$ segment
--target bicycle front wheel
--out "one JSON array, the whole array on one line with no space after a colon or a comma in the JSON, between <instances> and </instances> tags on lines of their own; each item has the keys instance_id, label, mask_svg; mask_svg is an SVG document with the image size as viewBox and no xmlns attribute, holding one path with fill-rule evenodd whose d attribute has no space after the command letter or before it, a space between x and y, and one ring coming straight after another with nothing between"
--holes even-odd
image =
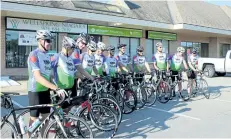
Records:
<instances>
[{"instance_id":1,"label":"bicycle front wheel","mask_svg":"<svg viewBox=\"0 0 231 139\"><path fill-rule=\"evenodd\" d=\"M203 94L207 100L208 99L210 98L210 92L208 90L208 85L206 80L202 79L201 78L199 85L199 90L198 91L202 93L203 93Z\"/></svg>"},{"instance_id":2,"label":"bicycle front wheel","mask_svg":"<svg viewBox=\"0 0 231 139\"><path fill-rule=\"evenodd\" d=\"M182 88L181 92L179 92L180 97L185 101L188 101L190 98L190 93L189 95L190 91L189 93L188 90L189 82L187 80L183 80L181 81L182 87Z\"/></svg>"},{"instance_id":3,"label":"bicycle front wheel","mask_svg":"<svg viewBox=\"0 0 231 139\"><path fill-rule=\"evenodd\" d=\"M156 92L154 88L148 88L150 87L146 88L145 89L147 96L147 100L145 105L148 106L152 106L156 101L157 97Z\"/></svg>"},{"instance_id":4,"label":"bicycle front wheel","mask_svg":"<svg viewBox=\"0 0 231 139\"><path fill-rule=\"evenodd\" d=\"M77 117L69 116L65 116L63 120L62 119L62 124L65 131L69 139L70 138L93 138L93 134L91 129L87 123L86 123L84 119ZM65 138L64 134L59 124L56 120L52 120L45 130L44 135L43 133L43 138Z\"/></svg>"},{"instance_id":5,"label":"bicycle front wheel","mask_svg":"<svg viewBox=\"0 0 231 139\"><path fill-rule=\"evenodd\" d=\"M157 97L159 102L162 103L166 103L170 100L171 94L171 88L168 82L162 80L162 82L161 80L157 86L157 90L156 88L157 93Z\"/></svg>"}]
</instances>

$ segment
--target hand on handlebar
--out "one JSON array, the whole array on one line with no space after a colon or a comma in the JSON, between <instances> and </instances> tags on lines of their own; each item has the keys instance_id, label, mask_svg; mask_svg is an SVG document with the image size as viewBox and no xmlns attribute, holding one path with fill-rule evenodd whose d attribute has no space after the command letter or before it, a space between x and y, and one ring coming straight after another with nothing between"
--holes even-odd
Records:
<instances>
[{"instance_id":1,"label":"hand on handlebar","mask_svg":"<svg viewBox=\"0 0 231 139\"><path fill-rule=\"evenodd\" d=\"M67 92L63 89L59 89L59 88L55 90L57 94L61 97L65 98L65 96L68 96Z\"/></svg>"}]
</instances>

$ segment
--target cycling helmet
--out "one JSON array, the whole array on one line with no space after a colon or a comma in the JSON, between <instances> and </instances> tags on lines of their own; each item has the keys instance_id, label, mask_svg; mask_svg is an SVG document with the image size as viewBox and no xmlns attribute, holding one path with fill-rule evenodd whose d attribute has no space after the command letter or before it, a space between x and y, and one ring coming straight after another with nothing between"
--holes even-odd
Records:
<instances>
[{"instance_id":1,"label":"cycling helmet","mask_svg":"<svg viewBox=\"0 0 231 139\"><path fill-rule=\"evenodd\" d=\"M114 51L115 49L115 47L111 45L109 46L108 46L107 50L110 51Z\"/></svg>"},{"instance_id":2,"label":"cycling helmet","mask_svg":"<svg viewBox=\"0 0 231 139\"><path fill-rule=\"evenodd\" d=\"M181 47L178 47L177 50L177 52L181 52L184 53L185 52L185 48Z\"/></svg>"},{"instance_id":3,"label":"cycling helmet","mask_svg":"<svg viewBox=\"0 0 231 139\"><path fill-rule=\"evenodd\" d=\"M105 50L106 45L102 42L98 42L97 44L97 48L103 50Z\"/></svg>"},{"instance_id":4,"label":"cycling helmet","mask_svg":"<svg viewBox=\"0 0 231 139\"><path fill-rule=\"evenodd\" d=\"M64 36L63 40L62 41L62 47L67 48L75 48L76 44L75 46L75 42L72 38Z\"/></svg>"},{"instance_id":5,"label":"cycling helmet","mask_svg":"<svg viewBox=\"0 0 231 139\"><path fill-rule=\"evenodd\" d=\"M77 37L77 41L80 37L81 39L83 42L83 43L88 44L90 42L91 38L87 33L83 33L79 34L79 36Z\"/></svg>"},{"instance_id":6,"label":"cycling helmet","mask_svg":"<svg viewBox=\"0 0 231 139\"><path fill-rule=\"evenodd\" d=\"M194 53L198 53L198 48L197 47L193 47L192 52Z\"/></svg>"},{"instance_id":7,"label":"cycling helmet","mask_svg":"<svg viewBox=\"0 0 231 139\"><path fill-rule=\"evenodd\" d=\"M96 43L94 41L90 41L87 45L87 48L91 50L92 51L96 51L97 49Z\"/></svg>"},{"instance_id":8,"label":"cycling helmet","mask_svg":"<svg viewBox=\"0 0 231 139\"><path fill-rule=\"evenodd\" d=\"M37 30L36 39L39 40L39 39L46 40L46 39L51 40L53 38L51 32L47 30Z\"/></svg>"},{"instance_id":9,"label":"cycling helmet","mask_svg":"<svg viewBox=\"0 0 231 139\"><path fill-rule=\"evenodd\" d=\"M118 44L117 48L120 49L122 47L126 47L126 44Z\"/></svg>"},{"instance_id":10,"label":"cycling helmet","mask_svg":"<svg viewBox=\"0 0 231 139\"><path fill-rule=\"evenodd\" d=\"M158 47L164 45L160 42L158 42L157 44L156 42L156 47Z\"/></svg>"},{"instance_id":11,"label":"cycling helmet","mask_svg":"<svg viewBox=\"0 0 231 139\"><path fill-rule=\"evenodd\" d=\"M137 51L139 51L143 52L144 50L144 48L140 46L138 46L137 49Z\"/></svg>"}]
</instances>

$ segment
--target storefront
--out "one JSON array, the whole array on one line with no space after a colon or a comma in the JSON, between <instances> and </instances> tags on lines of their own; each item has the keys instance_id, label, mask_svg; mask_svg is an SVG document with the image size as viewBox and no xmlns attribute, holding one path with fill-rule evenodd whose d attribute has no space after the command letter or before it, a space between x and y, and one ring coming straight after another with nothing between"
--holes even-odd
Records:
<instances>
[{"instance_id":1,"label":"storefront","mask_svg":"<svg viewBox=\"0 0 231 139\"><path fill-rule=\"evenodd\" d=\"M58 52L59 50L59 35L63 33L79 33L83 32L87 33L87 25L83 24L61 22L42 20L27 19L15 18L7 17L6 20L6 51L5 55L6 59L6 68L26 68L27 66L27 60L29 53L33 50L37 48L36 31L40 29L44 29L52 31L54 38L50 52Z\"/></svg>"}]
</instances>

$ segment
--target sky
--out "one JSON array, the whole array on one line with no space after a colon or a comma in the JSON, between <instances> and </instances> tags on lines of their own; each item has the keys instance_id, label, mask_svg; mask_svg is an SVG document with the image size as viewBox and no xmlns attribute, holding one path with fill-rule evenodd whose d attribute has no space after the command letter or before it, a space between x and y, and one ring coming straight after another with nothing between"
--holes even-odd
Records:
<instances>
[{"instance_id":1,"label":"sky","mask_svg":"<svg viewBox=\"0 0 231 139\"><path fill-rule=\"evenodd\" d=\"M227 5L231 7L231 0L222 1L208 0L204 0L206 1L213 4L220 5Z\"/></svg>"}]
</instances>

